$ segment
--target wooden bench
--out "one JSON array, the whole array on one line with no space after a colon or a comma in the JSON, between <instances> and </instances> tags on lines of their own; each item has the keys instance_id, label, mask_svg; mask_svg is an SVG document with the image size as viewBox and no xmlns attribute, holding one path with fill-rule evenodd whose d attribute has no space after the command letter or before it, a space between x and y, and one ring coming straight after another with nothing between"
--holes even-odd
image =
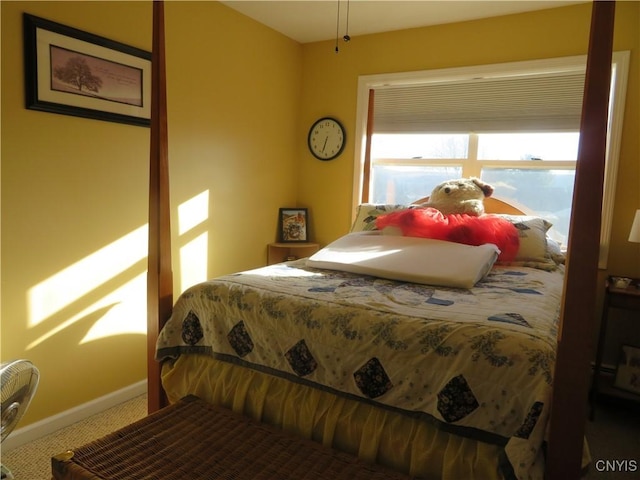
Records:
<instances>
[{"instance_id":1,"label":"wooden bench","mask_svg":"<svg viewBox=\"0 0 640 480\"><path fill-rule=\"evenodd\" d=\"M324 480L401 480L409 477L363 461L352 455L326 448L315 442L284 433L271 426L258 423L224 408L208 404L194 396L190 396L143 419L91 443L52 458L52 473L55 480L108 480L167 479L193 480L208 479L251 480L311 479Z\"/></svg>"}]
</instances>

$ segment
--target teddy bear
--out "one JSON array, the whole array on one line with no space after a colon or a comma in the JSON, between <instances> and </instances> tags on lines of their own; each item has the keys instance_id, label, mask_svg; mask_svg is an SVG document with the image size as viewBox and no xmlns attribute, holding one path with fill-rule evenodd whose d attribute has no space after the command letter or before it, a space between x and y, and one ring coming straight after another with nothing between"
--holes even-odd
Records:
<instances>
[{"instance_id":1,"label":"teddy bear","mask_svg":"<svg viewBox=\"0 0 640 480\"><path fill-rule=\"evenodd\" d=\"M519 248L519 234L517 228L506 219L496 215L484 213L483 199L490 196L494 190L492 186L476 178L463 179L445 181L434 188L428 201L412 205L410 208L378 216L376 220L376 227L386 234L428 238L472 245L495 244L500 250L499 261L509 261L515 258Z\"/></svg>"},{"instance_id":2,"label":"teddy bear","mask_svg":"<svg viewBox=\"0 0 640 480\"><path fill-rule=\"evenodd\" d=\"M452 214L466 214L476 216L484 215L484 198L489 197L493 194L494 188L490 185L475 177L463 178L445 181L436 186L431 193L428 201L418 204L414 206L435 208L445 215Z\"/></svg>"}]
</instances>

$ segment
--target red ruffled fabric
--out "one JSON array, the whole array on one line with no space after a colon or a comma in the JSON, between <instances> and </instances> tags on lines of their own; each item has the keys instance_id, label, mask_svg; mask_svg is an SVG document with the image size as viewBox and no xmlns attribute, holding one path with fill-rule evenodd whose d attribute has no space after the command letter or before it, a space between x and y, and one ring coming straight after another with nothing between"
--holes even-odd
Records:
<instances>
[{"instance_id":1,"label":"red ruffled fabric","mask_svg":"<svg viewBox=\"0 0 640 480\"><path fill-rule=\"evenodd\" d=\"M398 227L404 236L421 237L448 241L476 246L488 243L494 244L501 250L498 261L510 261L516 257L519 247L519 238L518 231L512 223L501 217L489 214L478 216L473 216L466 214L452 214L444 215L435 208L428 207L403 210L381 215L376 220L376 227L381 230L386 227Z\"/></svg>"}]
</instances>

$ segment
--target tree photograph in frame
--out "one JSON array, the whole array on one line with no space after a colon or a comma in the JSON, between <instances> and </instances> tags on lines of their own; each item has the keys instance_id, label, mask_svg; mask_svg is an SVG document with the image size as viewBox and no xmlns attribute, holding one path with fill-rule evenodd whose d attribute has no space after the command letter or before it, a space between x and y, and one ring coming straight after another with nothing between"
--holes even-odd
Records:
<instances>
[{"instance_id":1,"label":"tree photograph in frame","mask_svg":"<svg viewBox=\"0 0 640 480\"><path fill-rule=\"evenodd\" d=\"M279 241L284 242L308 242L308 210L305 208L279 208Z\"/></svg>"},{"instance_id":2,"label":"tree photograph in frame","mask_svg":"<svg viewBox=\"0 0 640 480\"><path fill-rule=\"evenodd\" d=\"M28 109L142 126L150 126L151 102L151 53L128 45L25 13L23 17L24 26L26 105Z\"/></svg>"},{"instance_id":3,"label":"tree photograph in frame","mask_svg":"<svg viewBox=\"0 0 640 480\"><path fill-rule=\"evenodd\" d=\"M620 359L617 366L614 382L614 387L640 395L640 347L629 345L623 345L621 348Z\"/></svg>"}]
</instances>

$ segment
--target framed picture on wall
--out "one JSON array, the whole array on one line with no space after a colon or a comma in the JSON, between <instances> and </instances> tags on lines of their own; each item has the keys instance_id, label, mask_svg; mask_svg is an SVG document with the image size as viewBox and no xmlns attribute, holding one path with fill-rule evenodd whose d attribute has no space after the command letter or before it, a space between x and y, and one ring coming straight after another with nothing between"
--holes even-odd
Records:
<instances>
[{"instance_id":1,"label":"framed picture on wall","mask_svg":"<svg viewBox=\"0 0 640 480\"><path fill-rule=\"evenodd\" d=\"M26 97L26 108L35 110L149 127L151 112L151 53L125 44L25 13L23 17Z\"/></svg>"},{"instance_id":2,"label":"framed picture on wall","mask_svg":"<svg viewBox=\"0 0 640 480\"><path fill-rule=\"evenodd\" d=\"M640 347L628 345L623 345L621 348L620 358L617 367L614 382L614 387L635 393L640 395Z\"/></svg>"},{"instance_id":3,"label":"framed picture on wall","mask_svg":"<svg viewBox=\"0 0 640 480\"><path fill-rule=\"evenodd\" d=\"M279 242L308 242L308 209L304 208L279 208Z\"/></svg>"}]
</instances>

